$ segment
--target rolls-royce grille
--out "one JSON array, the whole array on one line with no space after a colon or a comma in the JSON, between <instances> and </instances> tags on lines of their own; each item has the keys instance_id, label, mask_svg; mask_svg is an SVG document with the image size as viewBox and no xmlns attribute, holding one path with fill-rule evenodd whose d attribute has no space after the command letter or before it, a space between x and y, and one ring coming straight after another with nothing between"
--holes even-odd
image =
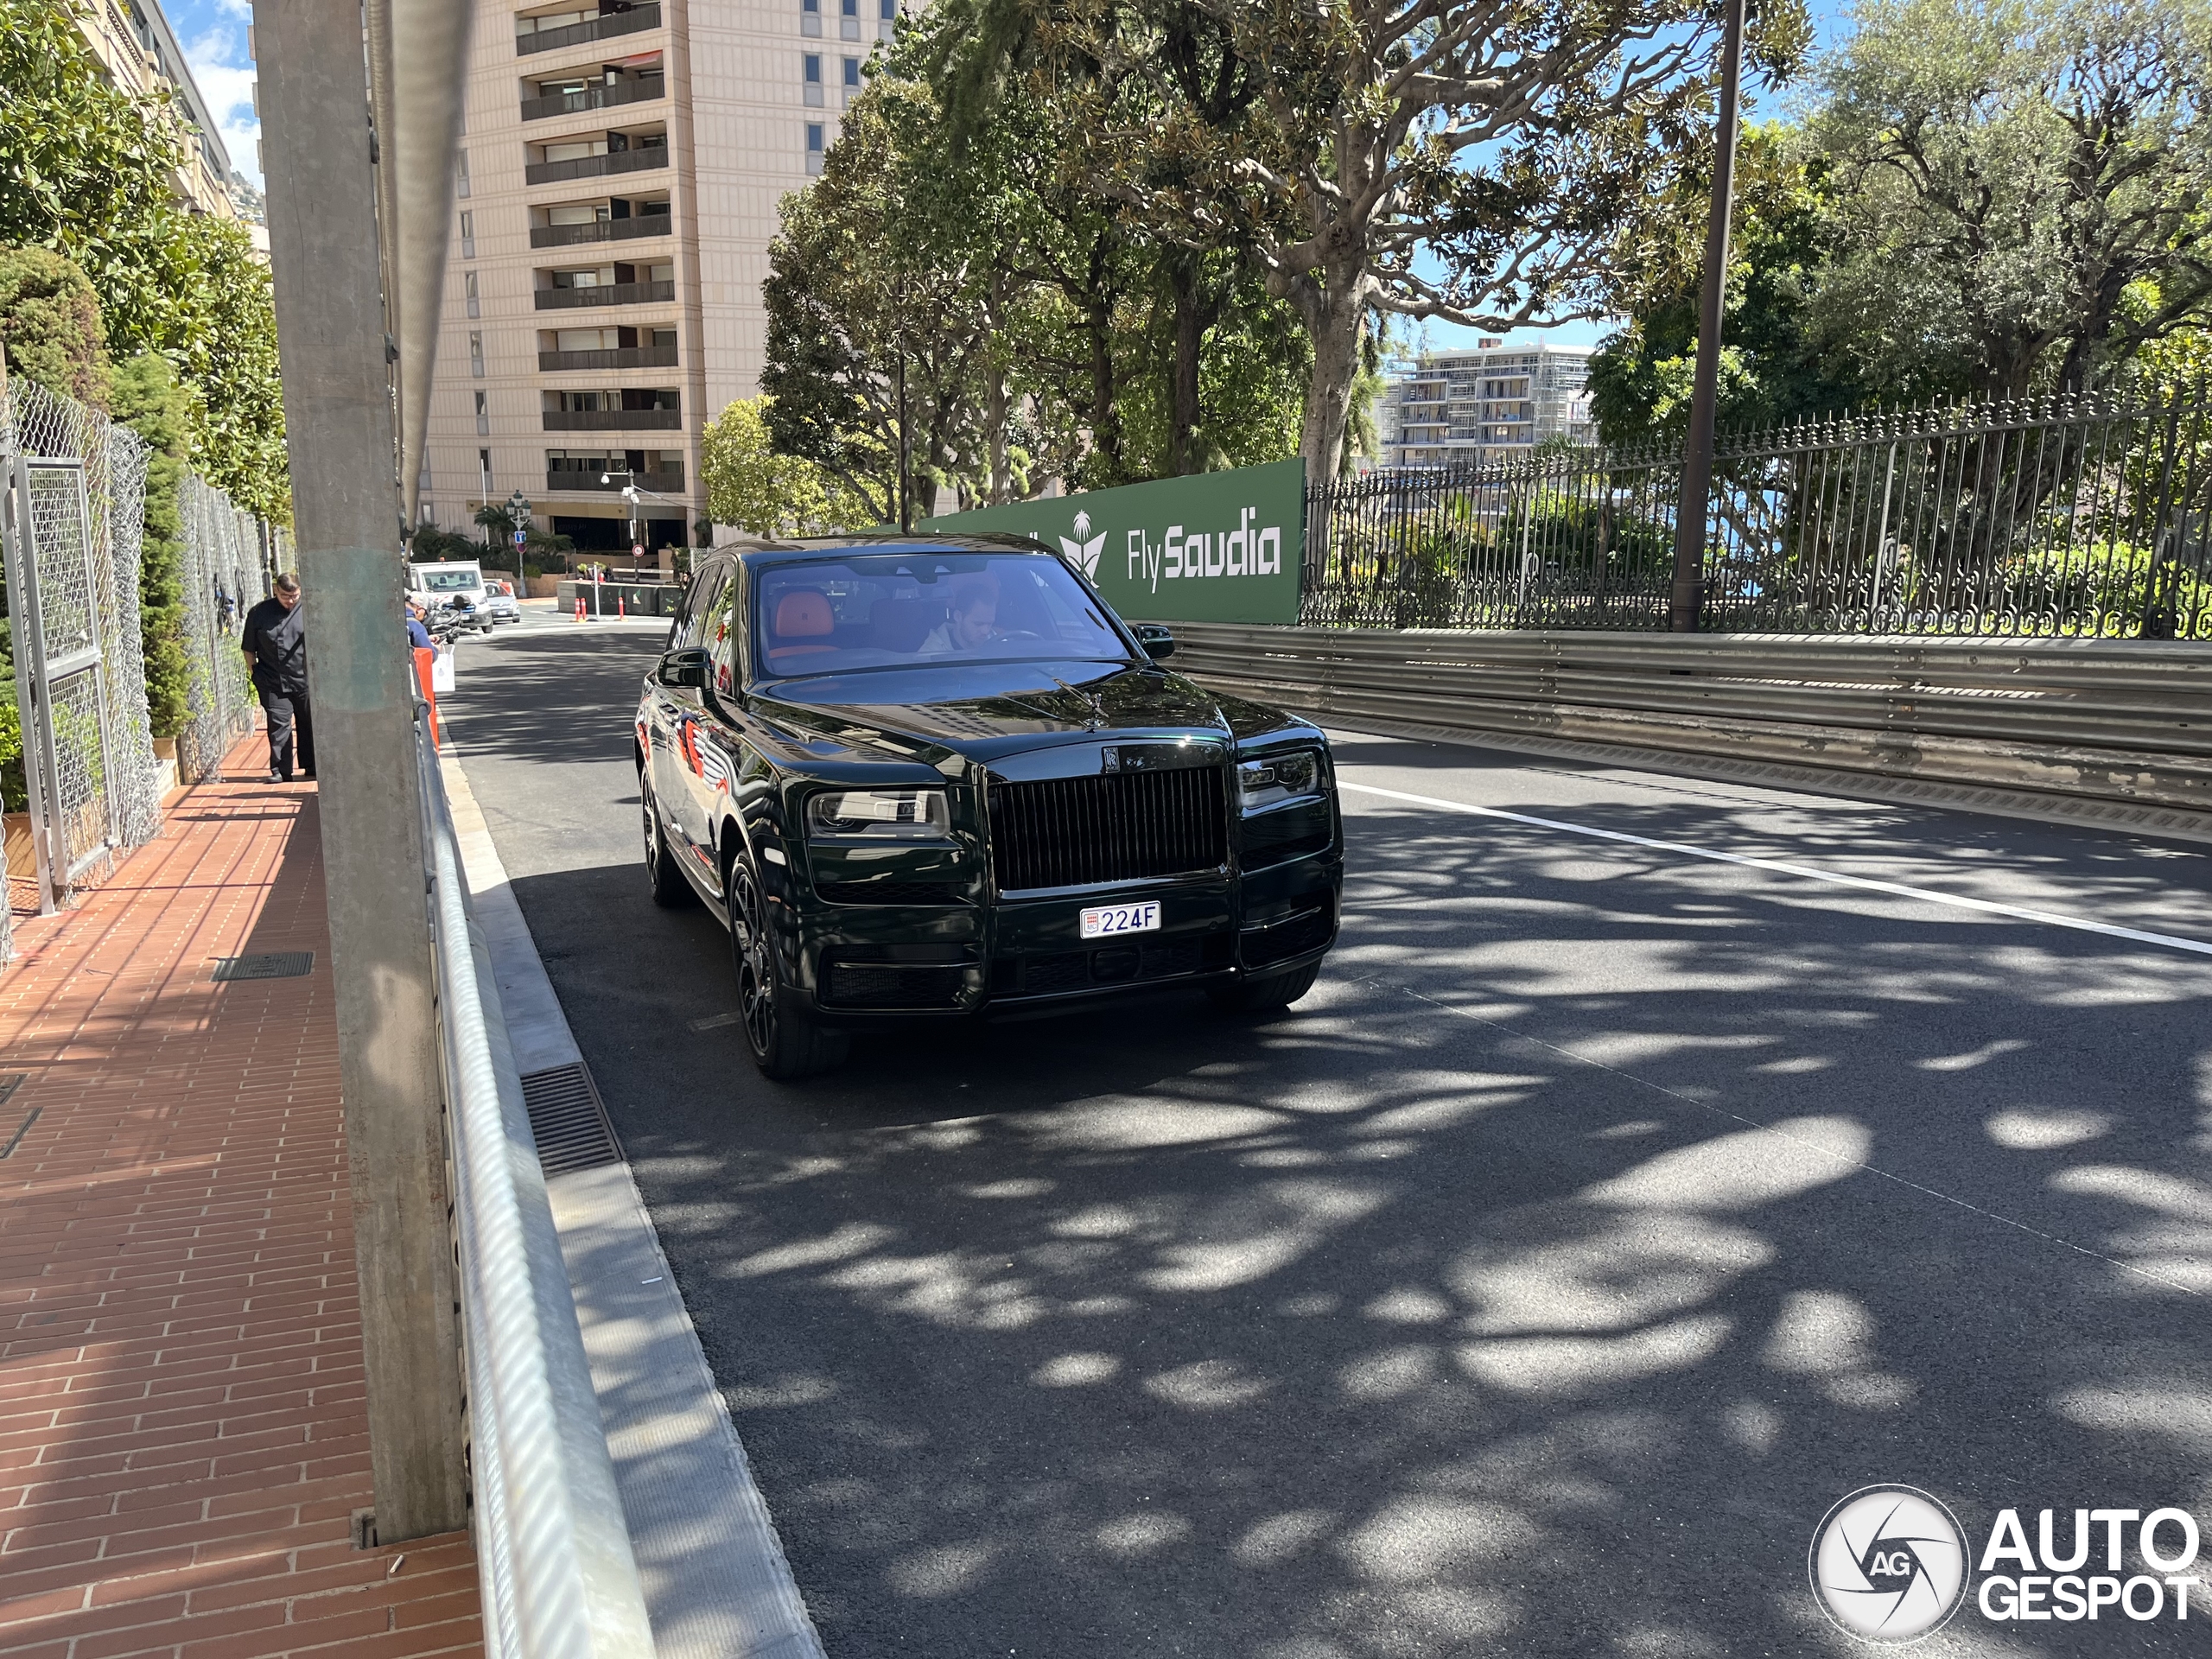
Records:
<instances>
[{"instance_id":1,"label":"rolls-royce grille","mask_svg":"<svg viewBox=\"0 0 2212 1659\"><path fill-rule=\"evenodd\" d=\"M994 874L1001 891L1089 886L1217 868L1227 861L1223 770L1215 766L990 785L990 806Z\"/></svg>"}]
</instances>

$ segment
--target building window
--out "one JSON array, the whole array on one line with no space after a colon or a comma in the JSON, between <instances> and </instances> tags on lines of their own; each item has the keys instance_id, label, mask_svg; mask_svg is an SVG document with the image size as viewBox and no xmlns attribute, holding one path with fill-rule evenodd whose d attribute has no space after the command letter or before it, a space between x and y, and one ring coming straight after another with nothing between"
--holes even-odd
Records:
<instances>
[{"instance_id":1,"label":"building window","mask_svg":"<svg viewBox=\"0 0 2212 1659\"><path fill-rule=\"evenodd\" d=\"M855 57L847 57L842 60L842 85L845 99L848 103L858 93L861 86L861 60Z\"/></svg>"},{"instance_id":2,"label":"building window","mask_svg":"<svg viewBox=\"0 0 2212 1659\"><path fill-rule=\"evenodd\" d=\"M810 123L805 125L805 170L810 175L817 175L822 171L824 146L824 125L817 123Z\"/></svg>"},{"instance_id":3,"label":"building window","mask_svg":"<svg viewBox=\"0 0 2212 1659\"><path fill-rule=\"evenodd\" d=\"M462 256L466 258L476 257L473 211L462 211L460 215L460 225Z\"/></svg>"},{"instance_id":4,"label":"building window","mask_svg":"<svg viewBox=\"0 0 2212 1659\"><path fill-rule=\"evenodd\" d=\"M477 273L472 270L464 274L464 290L467 315L471 319L480 318L480 294Z\"/></svg>"},{"instance_id":5,"label":"building window","mask_svg":"<svg viewBox=\"0 0 2212 1659\"><path fill-rule=\"evenodd\" d=\"M819 54L803 54L803 85L804 102L807 106L820 107L824 102L823 60Z\"/></svg>"},{"instance_id":6,"label":"building window","mask_svg":"<svg viewBox=\"0 0 2212 1659\"><path fill-rule=\"evenodd\" d=\"M859 0L840 0L840 37L846 40L856 40L860 39Z\"/></svg>"},{"instance_id":7,"label":"building window","mask_svg":"<svg viewBox=\"0 0 2212 1659\"><path fill-rule=\"evenodd\" d=\"M488 503L493 496L491 452L488 448L479 448L480 493L483 499ZM480 407L483 395L479 393Z\"/></svg>"},{"instance_id":8,"label":"building window","mask_svg":"<svg viewBox=\"0 0 2212 1659\"><path fill-rule=\"evenodd\" d=\"M895 39L896 25L899 10L898 0L879 0L879 38L887 41Z\"/></svg>"},{"instance_id":9,"label":"building window","mask_svg":"<svg viewBox=\"0 0 2212 1659\"><path fill-rule=\"evenodd\" d=\"M801 0L801 22L803 36L819 37L822 32L821 12L821 0Z\"/></svg>"},{"instance_id":10,"label":"building window","mask_svg":"<svg viewBox=\"0 0 2212 1659\"><path fill-rule=\"evenodd\" d=\"M462 200L470 196L470 182L467 151L464 148L456 154L456 194Z\"/></svg>"},{"instance_id":11,"label":"building window","mask_svg":"<svg viewBox=\"0 0 2212 1659\"><path fill-rule=\"evenodd\" d=\"M477 378L483 378L486 373L483 336L480 331L473 331L468 334L472 375Z\"/></svg>"},{"instance_id":12,"label":"building window","mask_svg":"<svg viewBox=\"0 0 2212 1659\"><path fill-rule=\"evenodd\" d=\"M478 390L474 394L476 429L480 435L488 435L489 427L488 407L488 396L485 391Z\"/></svg>"}]
</instances>

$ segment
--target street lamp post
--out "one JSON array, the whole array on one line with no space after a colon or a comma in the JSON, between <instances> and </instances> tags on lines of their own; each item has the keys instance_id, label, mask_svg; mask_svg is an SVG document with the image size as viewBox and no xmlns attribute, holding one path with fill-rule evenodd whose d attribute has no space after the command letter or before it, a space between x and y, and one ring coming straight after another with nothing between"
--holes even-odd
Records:
<instances>
[{"instance_id":1,"label":"street lamp post","mask_svg":"<svg viewBox=\"0 0 2212 1659\"><path fill-rule=\"evenodd\" d=\"M1673 632L1695 632L1700 625L1704 554L1713 467L1719 367L1732 200L1732 175L1738 140L1739 81L1746 0L1726 0L1718 130L1702 285L1694 392L1677 523L1669 626Z\"/></svg>"}]
</instances>

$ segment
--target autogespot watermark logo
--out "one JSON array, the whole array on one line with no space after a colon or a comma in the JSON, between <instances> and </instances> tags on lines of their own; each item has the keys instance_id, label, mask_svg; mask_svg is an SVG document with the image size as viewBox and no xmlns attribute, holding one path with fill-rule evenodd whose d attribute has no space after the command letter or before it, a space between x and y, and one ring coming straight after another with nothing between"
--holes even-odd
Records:
<instances>
[{"instance_id":1,"label":"autogespot watermark logo","mask_svg":"<svg viewBox=\"0 0 2212 1659\"><path fill-rule=\"evenodd\" d=\"M1914 1642L1941 1628L1970 1600L1983 1618L1994 1623L2099 1621L2101 1614L2139 1623L2165 1618L2187 1621L2195 1589L2200 1618L2206 1614L2202 1576L2194 1573L2201 1538L2194 1516L2182 1509L2084 1509L2037 1511L2031 1529L2015 1508L1999 1510L1977 1562L1958 1520L1938 1499L1914 1487L1879 1484L1853 1492L1833 1507L1815 1530L1808 1562L1813 1592L1824 1613L1847 1633L1885 1645ZM1973 1569L1982 1574L1979 1592L1969 1595Z\"/></svg>"},{"instance_id":2,"label":"autogespot watermark logo","mask_svg":"<svg viewBox=\"0 0 2212 1659\"><path fill-rule=\"evenodd\" d=\"M1815 1598L1830 1619L1852 1635L1880 1643L1910 1643L1939 1628L1958 1610L1967 1586L1967 1555L1964 1535L1951 1514L1936 1498L1904 1486L1873 1486L1853 1493L1836 1504L1816 1529L1809 1556L1809 1572Z\"/></svg>"}]
</instances>

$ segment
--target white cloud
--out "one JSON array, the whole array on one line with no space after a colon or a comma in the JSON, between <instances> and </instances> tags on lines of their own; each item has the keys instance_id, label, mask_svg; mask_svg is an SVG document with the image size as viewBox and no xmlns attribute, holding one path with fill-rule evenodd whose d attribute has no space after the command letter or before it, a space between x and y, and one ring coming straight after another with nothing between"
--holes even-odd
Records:
<instances>
[{"instance_id":1,"label":"white cloud","mask_svg":"<svg viewBox=\"0 0 2212 1659\"><path fill-rule=\"evenodd\" d=\"M219 25L203 31L185 44L185 54L194 78L216 124L234 168L260 188L263 180L257 151L261 124L253 111L253 86L257 73L246 57L244 29ZM250 15L250 8L241 0L220 0L222 11L235 15Z\"/></svg>"}]
</instances>

